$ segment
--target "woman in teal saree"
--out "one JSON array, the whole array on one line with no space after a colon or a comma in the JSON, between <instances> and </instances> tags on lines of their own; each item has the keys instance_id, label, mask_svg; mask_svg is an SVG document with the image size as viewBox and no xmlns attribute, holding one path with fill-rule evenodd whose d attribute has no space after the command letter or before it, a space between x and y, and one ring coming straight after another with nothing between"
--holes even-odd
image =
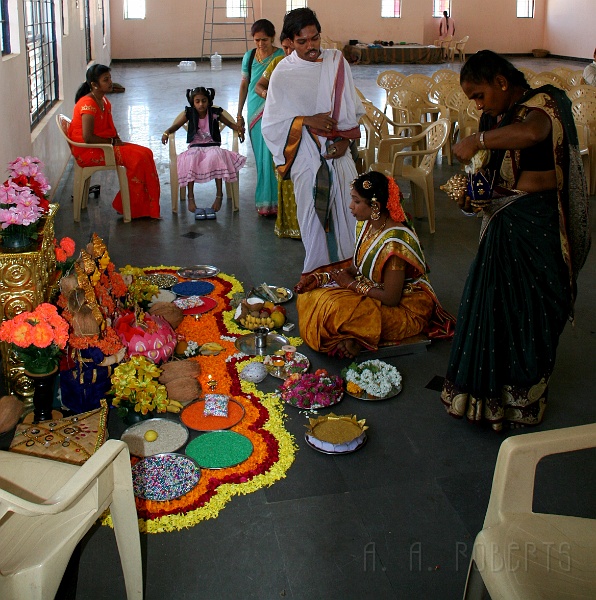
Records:
<instances>
[{"instance_id":1,"label":"woman in teal saree","mask_svg":"<svg viewBox=\"0 0 596 600\"><path fill-rule=\"evenodd\" d=\"M245 126L242 114L247 99L247 111L248 129L256 165L257 173L257 182L255 194L256 208L259 214L264 216L277 214L278 194L278 185L275 173L272 155L266 145L261 133L261 125L265 99L257 94L255 88L257 83L272 60L279 56L284 57L283 50L273 46L275 31L273 24L264 18L254 23L250 31L256 45L256 49L245 53L242 63L242 79L239 92L238 113L238 121L240 125Z\"/></svg>"}]
</instances>

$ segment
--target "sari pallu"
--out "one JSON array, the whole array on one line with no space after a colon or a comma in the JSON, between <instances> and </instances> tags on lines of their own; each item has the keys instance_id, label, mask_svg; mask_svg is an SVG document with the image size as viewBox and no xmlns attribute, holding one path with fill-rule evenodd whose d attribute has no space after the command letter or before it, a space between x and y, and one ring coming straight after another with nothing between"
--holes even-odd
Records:
<instances>
[{"instance_id":1,"label":"sari pallu","mask_svg":"<svg viewBox=\"0 0 596 600\"><path fill-rule=\"evenodd\" d=\"M412 230L402 225L385 230L371 240L365 240L363 222L358 222L356 228L357 241L354 260L355 264L360 266L362 275L377 285L382 285L382 275L384 264L394 255L403 261L406 274L402 296L398 305L393 307L383 305L380 301L361 295L350 289L335 287L322 287L297 296L297 305L301 336L312 349L331 353L339 341L353 338L365 349L376 350L380 344L395 344L424 332L431 337L450 337L454 319L442 309L426 276L426 266L419 242ZM332 266L336 268L347 265L340 263ZM329 270L329 265L319 270Z\"/></svg>"},{"instance_id":2,"label":"sari pallu","mask_svg":"<svg viewBox=\"0 0 596 600\"><path fill-rule=\"evenodd\" d=\"M547 398L547 385L554 366L558 341L567 320L572 315L576 277L591 245L587 225L587 194L577 150L576 135L567 101L546 87L528 92L502 121L503 125L511 123L529 107L542 109L551 119L557 190L532 194L510 191L511 195L495 200L485 210L478 253L471 267L462 297L446 379L441 396L449 414L475 422L488 421L496 431L502 429L504 420L534 426L542 421ZM519 152L492 152L489 167L496 168L498 185L511 190L517 180Z\"/></svg>"},{"instance_id":3,"label":"sari pallu","mask_svg":"<svg viewBox=\"0 0 596 600\"><path fill-rule=\"evenodd\" d=\"M126 167L130 198L131 218L145 217L160 218L160 186L152 151L146 147L126 142L114 147L115 158L117 163ZM115 137L117 133L111 114L111 105L108 100L104 98L104 110L100 111L94 100L85 95L75 105L72 122L68 134L73 141L83 142L82 127L82 114L94 114L94 132L96 136L108 138ZM72 146L72 154L80 167L105 165L103 150L98 149L77 147ZM120 190L112 202L113 207L121 214L123 209Z\"/></svg>"}]
</instances>

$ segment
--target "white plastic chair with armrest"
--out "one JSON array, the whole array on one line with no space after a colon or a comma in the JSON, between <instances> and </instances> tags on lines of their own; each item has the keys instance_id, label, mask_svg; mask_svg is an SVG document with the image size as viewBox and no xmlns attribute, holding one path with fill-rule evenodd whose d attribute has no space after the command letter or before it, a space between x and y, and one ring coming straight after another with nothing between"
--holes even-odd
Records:
<instances>
[{"instance_id":1,"label":"white plastic chair with armrest","mask_svg":"<svg viewBox=\"0 0 596 600\"><path fill-rule=\"evenodd\" d=\"M493 600L593 600L596 596L596 520L572 516L537 513L533 512L534 487L536 466L542 457L596 447L596 423L576 427L518 435L507 439L501 445L496 463L491 493L483 528L474 543L464 596L464 600L482 600L486 589Z\"/></svg>"},{"instance_id":2,"label":"white plastic chair with armrest","mask_svg":"<svg viewBox=\"0 0 596 600\"><path fill-rule=\"evenodd\" d=\"M82 167L74 159L73 217L75 222L79 222L81 210L87 207L91 177L96 171L115 170L118 176L123 208L123 222L131 222L130 197L125 166L116 164L114 149L110 144L90 144L75 142L68 137L68 130L71 120L63 114L56 114L56 121L59 129L72 151L72 147L95 148L103 151L105 165Z\"/></svg>"},{"instance_id":3,"label":"white plastic chair with armrest","mask_svg":"<svg viewBox=\"0 0 596 600\"><path fill-rule=\"evenodd\" d=\"M172 212L178 213L179 196L181 200L186 200L186 187L180 187L178 178L177 167L177 152L174 132L169 134L168 144L170 164L169 164L171 196L172 208ZM232 200L233 212L239 211L239 173L237 173L237 180L234 182L225 182L226 192L227 197ZM233 134L231 151L238 152L239 146L238 131L232 131ZM235 119L226 111L222 109L222 114L226 119L232 123L236 123ZM220 132L227 126L220 122ZM184 131L188 131L186 122L183 127ZM183 110L176 118L185 115Z\"/></svg>"},{"instance_id":4,"label":"white plastic chair with armrest","mask_svg":"<svg viewBox=\"0 0 596 600\"><path fill-rule=\"evenodd\" d=\"M465 36L457 42L451 44L449 48L449 59L451 62L454 61L456 52L457 52L460 62L465 62L465 46L469 39L469 36Z\"/></svg>"},{"instance_id":5,"label":"white plastic chair with armrest","mask_svg":"<svg viewBox=\"0 0 596 600\"><path fill-rule=\"evenodd\" d=\"M142 600L143 594L142 562L137 515L133 493L129 451L126 443L116 440L109 440L81 466L0 450L0 597L4 600L50 600L54 598L75 547L106 509L110 508L128 599Z\"/></svg>"},{"instance_id":6,"label":"white plastic chair with armrest","mask_svg":"<svg viewBox=\"0 0 596 600\"><path fill-rule=\"evenodd\" d=\"M360 120L366 131L366 147L359 149L359 156L362 161L362 168L363 172L368 171L371 165L377 160L376 156L381 140L392 139L406 132L410 135L414 135L422 130L422 125L419 123L397 123L388 118L380 109L368 101L362 101L366 112ZM390 126L395 133L392 135L389 130Z\"/></svg>"},{"instance_id":7,"label":"white plastic chair with armrest","mask_svg":"<svg viewBox=\"0 0 596 600\"><path fill-rule=\"evenodd\" d=\"M379 171L396 180L403 179L409 180L412 185L412 194L416 216L421 216L421 192L425 201L431 234L435 232L434 187L433 171L438 153L445 143L449 132L449 118L441 117L419 134L411 137L398 138L382 141L379 148L379 159L391 158L388 169L388 162L377 162L371 166L371 170ZM411 159L411 163L406 163L405 159ZM409 147L408 151L401 149Z\"/></svg>"}]
</instances>

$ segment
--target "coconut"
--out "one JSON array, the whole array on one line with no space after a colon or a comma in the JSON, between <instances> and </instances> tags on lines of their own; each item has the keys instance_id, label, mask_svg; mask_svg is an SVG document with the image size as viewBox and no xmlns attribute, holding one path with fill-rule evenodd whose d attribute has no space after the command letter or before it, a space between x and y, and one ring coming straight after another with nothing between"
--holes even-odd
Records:
<instances>
[{"instance_id":1,"label":"coconut","mask_svg":"<svg viewBox=\"0 0 596 600\"><path fill-rule=\"evenodd\" d=\"M188 404L198 398L201 392L201 387L198 381L192 377L180 377L169 381L165 384L169 399L177 401L184 405Z\"/></svg>"},{"instance_id":2,"label":"coconut","mask_svg":"<svg viewBox=\"0 0 596 600\"><path fill-rule=\"evenodd\" d=\"M149 313L152 315L157 315L162 317L175 329L178 327L184 318L184 315L182 310L171 302L155 302L149 309Z\"/></svg>"},{"instance_id":3,"label":"coconut","mask_svg":"<svg viewBox=\"0 0 596 600\"><path fill-rule=\"evenodd\" d=\"M197 377L201 371L200 366L197 361L188 359L168 362L161 366L162 372L159 378L160 383L164 384L175 379L182 377Z\"/></svg>"}]
</instances>

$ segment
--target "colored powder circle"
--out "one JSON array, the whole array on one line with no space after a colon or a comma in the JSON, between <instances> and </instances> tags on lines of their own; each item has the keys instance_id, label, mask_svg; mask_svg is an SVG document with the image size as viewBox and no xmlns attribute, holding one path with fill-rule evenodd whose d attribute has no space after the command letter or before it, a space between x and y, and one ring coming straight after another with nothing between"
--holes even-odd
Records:
<instances>
[{"instance_id":1,"label":"colored powder circle","mask_svg":"<svg viewBox=\"0 0 596 600\"><path fill-rule=\"evenodd\" d=\"M249 458L253 451L253 446L251 441L247 437L233 431L215 431L201 435L188 444L186 448L186 454L195 460L201 467L213 469L225 468L237 465Z\"/></svg>"}]
</instances>

